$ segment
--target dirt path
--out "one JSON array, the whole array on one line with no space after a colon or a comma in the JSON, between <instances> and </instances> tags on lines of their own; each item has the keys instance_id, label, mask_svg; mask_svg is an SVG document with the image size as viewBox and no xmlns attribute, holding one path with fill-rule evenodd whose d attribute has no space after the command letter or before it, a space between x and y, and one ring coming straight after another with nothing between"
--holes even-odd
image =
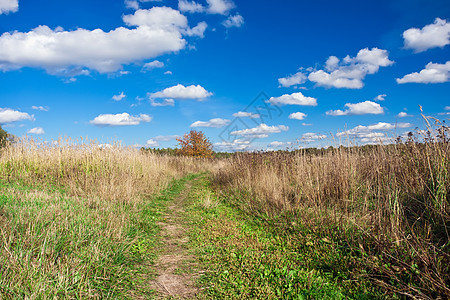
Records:
<instances>
[{"instance_id":1,"label":"dirt path","mask_svg":"<svg viewBox=\"0 0 450 300\"><path fill-rule=\"evenodd\" d=\"M182 193L175 198L173 202L169 205L167 214L164 217L164 221L157 223L161 228L161 235L163 243L163 247L162 252L155 265L156 271L158 275L152 284L152 288L158 291L157 298L193 299L198 291L194 285L194 275L179 271L181 270L191 269L194 265L193 261L194 257L190 256L187 251L186 244L189 240L183 225L182 215L184 211L183 204L192 186L188 181Z\"/></svg>"}]
</instances>

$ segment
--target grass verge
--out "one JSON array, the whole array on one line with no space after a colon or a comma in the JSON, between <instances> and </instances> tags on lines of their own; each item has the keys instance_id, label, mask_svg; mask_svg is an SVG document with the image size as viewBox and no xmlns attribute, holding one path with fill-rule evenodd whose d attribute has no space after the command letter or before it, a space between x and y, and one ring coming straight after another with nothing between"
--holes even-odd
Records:
<instances>
[{"instance_id":1,"label":"grass verge","mask_svg":"<svg viewBox=\"0 0 450 300\"><path fill-rule=\"evenodd\" d=\"M42 299L53 298L76 299L88 298L119 299L150 297L153 293L148 283L152 276L152 263L157 256L160 243L158 235L160 229L156 224L164 212L167 202L181 192L188 177L179 180L175 180L164 190L156 195L132 203L125 201L106 202L101 199L93 197L85 198L71 196L62 188L43 188L15 182L0 181L0 299Z\"/></svg>"},{"instance_id":2,"label":"grass verge","mask_svg":"<svg viewBox=\"0 0 450 300\"><path fill-rule=\"evenodd\" d=\"M362 299L383 298L382 294L368 281L361 278L357 280L351 276L351 263L358 258L356 254L352 255L342 249L329 238L321 236L315 236L305 228L298 227L294 230L286 230L277 219L259 219L240 210L224 196L219 197L211 190L207 176L202 176L193 186L186 212L190 229L190 243L205 272L199 279L199 284L203 287L197 298L202 299Z\"/></svg>"}]
</instances>

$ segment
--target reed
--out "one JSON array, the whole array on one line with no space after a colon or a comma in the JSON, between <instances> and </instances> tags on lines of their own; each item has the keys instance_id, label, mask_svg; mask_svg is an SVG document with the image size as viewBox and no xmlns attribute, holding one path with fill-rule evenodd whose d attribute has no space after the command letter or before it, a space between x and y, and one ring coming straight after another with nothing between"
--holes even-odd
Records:
<instances>
[{"instance_id":1,"label":"reed","mask_svg":"<svg viewBox=\"0 0 450 300\"><path fill-rule=\"evenodd\" d=\"M234 194L237 204L248 213L269 219L284 216L286 228L292 229L290 223L301 223L302 228L328 238L333 237L336 243L358 257L358 267L354 267L355 279L370 278L375 283L396 293L426 299L450 297L450 257L449 253L450 199L449 195L450 179L450 144L447 138L448 128L439 123L437 128L430 128L429 133L420 142L411 138L406 141L395 144L366 147L335 148L315 156L304 152L241 153L230 159L226 166L213 172L216 188L227 194Z\"/></svg>"}]
</instances>

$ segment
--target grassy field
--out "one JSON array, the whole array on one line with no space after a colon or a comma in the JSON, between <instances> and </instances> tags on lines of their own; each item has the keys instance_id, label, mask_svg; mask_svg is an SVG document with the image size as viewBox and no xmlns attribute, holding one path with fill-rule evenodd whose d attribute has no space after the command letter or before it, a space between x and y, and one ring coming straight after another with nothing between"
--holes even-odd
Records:
<instances>
[{"instance_id":1,"label":"grassy field","mask_svg":"<svg viewBox=\"0 0 450 300\"><path fill-rule=\"evenodd\" d=\"M107 148L81 141L59 141L58 146L24 142L0 150L0 299L75 299L96 298L146 299L158 296L149 284L156 275L153 266L162 245L158 222L170 203L183 189L185 183L190 181L191 191L183 206L190 251L198 263L198 299L372 299L387 298L445 299L450 297L450 245L448 232L450 223L449 193L450 179L449 171L450 145L446 139L429 139L427 143L408 142L384 146L340 148L314 154L298 152L244 153L227 158L206 160L160 155L117 146ZM180 268L180 272L194 272Z\"/></svg>"}]
</instances>

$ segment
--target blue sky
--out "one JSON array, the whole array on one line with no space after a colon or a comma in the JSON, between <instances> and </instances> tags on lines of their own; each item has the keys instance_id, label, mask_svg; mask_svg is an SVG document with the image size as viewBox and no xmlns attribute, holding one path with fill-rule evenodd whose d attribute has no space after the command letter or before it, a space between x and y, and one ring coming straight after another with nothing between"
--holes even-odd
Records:
<instances>
[{"instance_id":1,"label":"blue sky","mask_svg":"<svg viewBox=\"0 0 450 300\"><path fill-rule=\"evenodd\" d=\"M389 138L424 126L418 104L423 107L425 114L444 120L450 115L450 4L445 0L418 1L297 1L163 0L159 1L127 0L34 1L28 0L0 0L0 125L12 134L50 141L66 136L71 138L86 137L105 143L119 141L126 145L136 145L152 147L172 147L176 145L175 137L193 129L204 131L218 151L289 148L334 145L347 137L359 144L387 142Z\"/></svg>"}]
</instances>

